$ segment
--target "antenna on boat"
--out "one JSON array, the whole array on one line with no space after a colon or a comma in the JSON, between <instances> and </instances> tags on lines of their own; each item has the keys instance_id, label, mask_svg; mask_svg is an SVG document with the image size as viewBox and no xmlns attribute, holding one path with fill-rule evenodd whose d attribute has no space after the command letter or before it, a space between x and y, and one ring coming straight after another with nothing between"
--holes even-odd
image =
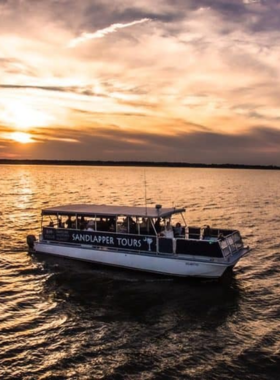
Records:
<instances>
[{"instance_id":1,"label":"antenna on boat","mask_svg":"<svg viewBox=\"0 0 280 380\"><path fill-rule=\"evenodd\" d=\"M159 217L160 208L161 210L162 206L159 204L158 203L155 207L157 211Z\"/></svg>"},{"instance_id":2,"label":"antenna on boat","mask_svg":"<svg viewBox=\"0 0 280 380\"><path fill-rule=\"evenodd\" d=\"M144 168L144 188L145 204L145 211L147 217L147 197L146 182L146 173Z\"/></svg>"}]
</instances>

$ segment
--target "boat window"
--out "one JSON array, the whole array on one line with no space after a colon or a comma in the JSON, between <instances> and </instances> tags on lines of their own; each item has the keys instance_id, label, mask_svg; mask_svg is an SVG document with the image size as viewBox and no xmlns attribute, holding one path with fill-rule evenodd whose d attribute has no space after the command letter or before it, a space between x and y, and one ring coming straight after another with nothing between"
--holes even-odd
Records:
<instances>
[{"instance_id":1,"label":"boat window","mask_svg":"<svg viewBox=\"0 0 280 380\"><path fill-rule=\"evenodd\" d=\"M156 218L155 220L154 218L153 225L154 223L154 228L157 234L159 234L164 228L164 226L162 218Z\"/></svg>"},{"instance_id":2,"label":"boat window","mask_svg":"<svg viewBox=\"0 0 280 380\"><path fill-rule=\"evenodd\" d=\"M124 233L138 234L138 226L136 217L126 216L118 216L117 221L117 232Z\"/></svg>"},{"instance_id":3,"label":"boat window","mask_svg":"<svg viewBox=\"0 0 280 380\"><path fill-rule=\"evenodd\" d=\"M115 217L101 216L96 216L95 220L96 222L96 230L98 231L111 232L115 232L116 226L116 219Z\"/></svg>"},{"instance_id":4,"label":"boat window","mask_svg":"<svg viewBox=\"0 0 280 380\"><path fill-rule=\"evenodd\" d=\"M57 215L57 227L60 228L64 228L65 226L62 220L62 217L59 215Z\"/></svg>"},{"instance_id":5,"label":"boat window","mask_svg":"<svg viewBox=\"0 0 280 380\"><path fill-rule=\"evenodd\" d=\"M88 222L88 218L87 218L83 215L79 216L77 216L77 229L81 230L85 230L87 228Z\"/></svg>"},{"instance_id":6,"label":"boat window","mask_svg":"<svg viewBox=\"0 0 280 380\"><path fill-rule=\"evenodd\" d=\"M105 217L101 216L96 216L95 220L96 222L96 230L99 231L105 231L107 228L107 219Z\"/></svg>"},{"instance_id":7,"label":"boat window","mask_svg":"<svg viewBox=\"0 0 280 380\"><path fill-rule=\"evenodd\" d=\"M68 215L66 218L65 223L64 221L65 228L71 229L75 229L76 227L76 218L74 216Z\"/></svg>"},{"instance_id":8,"label":"boat window","mask_svg":"<svg viewBox=\"0 0 280 380\"><path fill-rule=\"evenodd\" d=\"M152 234L153 228L152 223L150 218L146 217L143 217L139 219L139 222L140 234L144 235L148 235Z\"/></svg>"},{"instance_id":9,"label":"boat window","mask_svg":"<svg viewBox=\"0 0 280 380\"><path fill-rule=\"evenodd\" d=\"M52 228L56 226L55 219L55 217L50 215L45 219L42 219L42 227L50 227Z\"/></svg>"}]
</instances>

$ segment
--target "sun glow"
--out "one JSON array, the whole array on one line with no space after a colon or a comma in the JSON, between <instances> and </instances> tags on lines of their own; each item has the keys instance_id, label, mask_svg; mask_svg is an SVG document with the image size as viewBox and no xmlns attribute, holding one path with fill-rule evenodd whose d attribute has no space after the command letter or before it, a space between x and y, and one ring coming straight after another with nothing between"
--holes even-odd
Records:
<instances>
[{"instance_id":1,"label":"sun glow","mask_svg":"<svg viewBox=\"0 0 280 380\"><path fill-rule=\"evenodd\" d=\"M22 101L21 102L17 101L7 102L4 106L4 111L1 116L1 119L5 122L17 128L24 129L35 127L42 127L47 126L53 121L51 117L44 111L40 109L36 109L36 108Z\"/></svg>"},{"instance_id":2,"label":"sun glow","mask_svg":"<svg viewBox=\"0 0 280 380\"><path fill-rule=\"evenodd\" d=\"M24 144L33 142L31 135L27 133L21 132L13 132L11 136L14 141Z\"/></svg>"}]
</instances>

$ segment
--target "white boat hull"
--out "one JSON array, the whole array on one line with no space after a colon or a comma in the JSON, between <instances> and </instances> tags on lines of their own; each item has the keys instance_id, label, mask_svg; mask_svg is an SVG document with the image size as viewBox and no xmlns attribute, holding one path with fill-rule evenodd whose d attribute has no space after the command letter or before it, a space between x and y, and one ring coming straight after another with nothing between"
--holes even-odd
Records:
<instances>
[{"instance_id":1,"label":"white boat hull","mask_svg":"<svg viewBox=\"0 0 280 380\"><path fill-rule=\"evenodd\" d=\"M225 262L213 262L213 259L194 259L190 256L183 257L183 255L147 254L134 253L107 249L97 249L86 246L66 246L61 244L57 245L39 241L34 243L34 250L38 252L79 260L106 265L147 272L158 274L182 277L192 277L215 278L220 278L228 267L233 267L246 252L241 252L231 261Z\"/></svg>"}]
</instances>

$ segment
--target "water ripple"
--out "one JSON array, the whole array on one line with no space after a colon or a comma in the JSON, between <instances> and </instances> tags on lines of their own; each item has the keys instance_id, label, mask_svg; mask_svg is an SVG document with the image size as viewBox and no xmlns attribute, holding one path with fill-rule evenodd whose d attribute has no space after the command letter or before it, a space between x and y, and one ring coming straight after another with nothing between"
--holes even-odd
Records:
<instances>
[{"instance_id":1,"label":"water ripple","mask_svg":"<svg viewBox=\"0 0 280 380\"><path fill-rule=\"evenodd\" d=\"M0 187L3 203L0 216L0 364L0 378L32 380L37 379L206 379L269 379L278 379L280 350L279 263L280 233L277 228L280 193L279 186L279 172L225 170L145 168L147 201L152 204L174 205L187 208L188 224L236 227L242 231L246 243L255 247L254 251L237 266L234 276L220 283L192 280L182 281L102 268L60 259L28 254L25 243L27 234L39 233L41 208L57 204L83 202L138 205L145 204L143 168L0 166L2 180Z\"/></svg>"}]
</instances>

